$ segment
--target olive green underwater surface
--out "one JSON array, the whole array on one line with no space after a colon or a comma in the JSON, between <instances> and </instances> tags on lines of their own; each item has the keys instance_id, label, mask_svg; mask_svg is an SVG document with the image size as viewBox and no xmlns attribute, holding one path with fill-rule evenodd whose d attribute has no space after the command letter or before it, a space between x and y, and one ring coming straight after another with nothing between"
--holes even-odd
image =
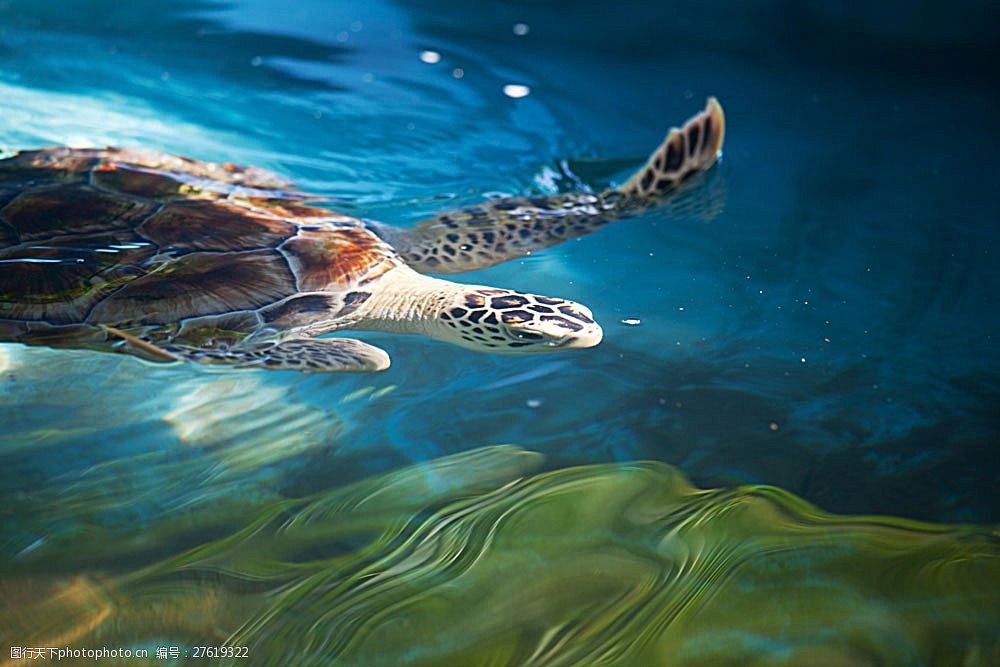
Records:
<instances>
[{"instance_id":1,"label":"olive green underwater surface","mask_svg":"<svg viewBox=\"0 0 1000 667\"><path fill-rule=\"evenodd\" d=\"M1000 542L995 528L949 527L883 517L850 517L827 514L783 490L762 485L699 491L668 465L650 462L591 465L541 472L542 455L511 446L494 446L435 460L301 499L262 498L164 518L134 536L103 536L97 527L38 557L31 552L3 565L0 664L8 664L9 646L129 647L150 649L149 664L171 664L153 657L156 646L247 646L249 658L212 663L255 665L1000 665ZM169 556L170 544L198 544Z\"/></svg>"}]
</instances>

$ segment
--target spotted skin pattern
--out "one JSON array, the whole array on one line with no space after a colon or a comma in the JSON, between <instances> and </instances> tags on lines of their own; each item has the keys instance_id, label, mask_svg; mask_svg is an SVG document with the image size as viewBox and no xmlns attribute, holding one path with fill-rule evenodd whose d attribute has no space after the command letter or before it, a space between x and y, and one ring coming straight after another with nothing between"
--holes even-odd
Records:
<instances>
[{"instance_id":1,"label":"spotted skin pattern","mask_svg":"<svg viewBox=\"0 0 1000 667\"><path fill-rule=\"evenodd\" d=\"M598 194L572 193L545 197L501 199L441 215L407 230L360 220L315 205L315 200L271 172L138 150L54 148L23 152L0 161L0 342L124 352L155 361L182 359L211 364L310 371L379 371L390 366L386 352L358 340L316 337L345 328L422 334L484 352L527 353L596 346L604 334L586 306L562 299L482 286L464 285L422 275L455 273L489 266L596 231L616 219L648 208L715 163L724 135L723 111L714 98L681 128L674 128L644 166L621 187Z\"/></svg>"},{"instance_id":2,"label":"spotted skin pattern","mask_svg":"<svg viewBox=\"0 0 1000 667\"><path fill-rule=\"evenodd\" d=\"M292 338L279 341L270 341L237 347L221 347L208 349L169 345L163 346L164 350L184 358L208 364L221 364L244 368L259 368L295 370L307 372L316 372L348 368L355 371L382 371L390 366L389 356L381 349L358 340L342 338Z\"/></svg>"},{"instance_id":3,"label":"spotted skin pattern","mask_svg":"<svg viewBox=\"0 0 1000 667\"><path fill-rule=\"evenodd\" d=\"M371 230L395 247L406 263L417 271L433 274L450 274L488 267L596 231L621 214L619 203L625 199L613 193L602 195L575 193L548 197L507 198L470 208L451 212L420 224L412 230L400 230L375 222L365 222Z\"/></svg>"},{"instance_id":4,"label":"spotted skin pattern","mask_svg":"<svg viewBox=\"0 0 1000 667\"><path fill-rule=\"evenodd\" d=\"M602 333L599 326L583 306L567 300L499 289L480 288L465 294L462 302L444 310L439 315L440 320L462 340L457 343L472 347L484 347L497 352L544 352L546 348L561 347L569 343L590 339L600 340Z\"/></svg>"},{"instance_id":5,"label":"spotted skin pattern","mask_svg":"<svg viewBox=\"0 0 1000 667\"><path fill-rule=\"evenodd\" d=\"M600 194L573 193L531 198L506 198L444 214L418 224L411 230L403 230L372 222L367 223L370 229L393 245L409 266L423 273L448 274L489 267L597 231L614 220L641 212L677 190L694 175L710 168L716 161L724 140L725 120L721 107L715 98L710 98L704 110L687 121L682 128L673 128L642 169L620 187Z\"/></svg>"}]
</instances>

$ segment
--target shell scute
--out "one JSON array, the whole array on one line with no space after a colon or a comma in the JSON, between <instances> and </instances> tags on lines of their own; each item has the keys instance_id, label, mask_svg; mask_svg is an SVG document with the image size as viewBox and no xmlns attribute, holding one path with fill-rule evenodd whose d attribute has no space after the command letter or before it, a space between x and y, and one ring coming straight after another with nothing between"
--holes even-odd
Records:
<instances>
[{"instance_id":1,"label":"shell scute","mask_svg":"<svg viewBox=\"0 0 1000 667\"><path fill-rule=\"evenodd\" d=\"M353 221L354 219L321 207L315 206L298 199L275 197L242 197L234 202L258 213L276 217L300 224L307 224L317 221L333 222L348 221Z\"/></svg>"},{"instance_id":2,"label":"shell scute","mask_svg":"<svg viewBox=\"0 0 1000 667\"><path fill-rule=\"evenodd\" d=\"M158 199L184 197L191 188L184 181L177 176L155 170L145 169L112 163L104 163L94 169L91 176L91 182L95 185L106 189L137 196Z\"/></svg>"},{"instance_id":3,"label":"shell scute","mask_svg":"<svg viewBox=\"0 0 1000 667\"><path fill-rule=\"evenodd\" d=\"M169 324L186 318L245 310L257 310L296 292L295 281L284 258L275 251L260 250L235 253L193 253L180 257L163 268L134 280L95 306L86 320L91 323L106 323L127 322L139 324Z\"/></svg>"},{"instance_id":4,"label":"shell scute","mask_svg":"<svg viewBox=\"0 0 1000 667\"><path fill-rule=\"evenodd\" d=\"M53 240L37 245L23 245L0 251L0 318L5 318L65 324L81 322L94 305L110 293L145 273L144 264L155 252L155 247L143 241L130 231L121 231L116 233L82 236Z\"/></svg>"},{"instance_id":5,"label":"shell scute","mask_svg":"<svg viewBox=\"0 0 1000 667\"><path fill-rule=\"evenodd\" d=\"M100 152L104 162L120 165L128 165L181 175L191 176L212 181L262 190L280 190L292 187L290 181L264 169L253 167L236 166L230 163L221 164L196 160L190 158L141 149L107 149Z\"/></svg>"},{"instance_id":6,"label":"shell scute","mask_svg":"<svg viewBox=\"0 0 1000 667\"><path fill-rule=\"evenodd\" d=\"M5 221L0 214L0 249L19 244L20 242L20 238L15 229ZM2 197L0 194L0 208L3 204Z\"/></svg>"},{"instance_id":7,"label":"shell scute","mask_svg":"<svg viewBox=\"0 0 1000 667\"><path fill-rule=\"evenodd\" d=\"M295 227L283 220L255 214L244 208L225 201L195 200L171 202L141 224L137 231L162 247L191 251L202 250L214 250L219 251L273 248L295 233Z\"/></svg>"},{"instance_id":8,"label":"shell scute","mask_svg":"<svg viewBox=\"0 0 1000 667\"><path fill-rule=\"evenodd\" d=\"M0 160L0 186L7 184L17 184L24 185L33 183L64 182L80 182L85 180L90 169L99 164L100 158L95 151L79 150L64 148L55 148L21 152L11 158Z\"/></svg>"},{"instance_id":9,"label":"shell scute","mask_svg":"<svg viewBox=\"0 0 1000 667\"><path fill-rule=\"evenodd\" d=\"M2 208L20 194L21 188L11 185L0 183L0 210Z\"/></svg>"},{"instance_id":10,"label":"shell scute","mask_svg":"<svg viewBox=\"0 0 1000 667\"><path fill-rule=\"evenodd\" d=\"M82 234L133 227L151 214L155 208L154 204L103 192L86 184L69 183L38 190L31 190L15 198L0 211L3 218L18 234L23 242L73 234Z\"/></svg>"},{"instance_id":11,"label":"shell scute","mask_svg":"<svg viewBox=\"0 0 1000 667\"><path fill-rule=\"evenodd\" d=\"M332 227L325 229L300 229L297 234L281 245L279 249L287 258L297 279L300 291L342 290L367 283L399 265L401 261L393 249L372 233L362 228Z\"/></svg>"}]
</instances>

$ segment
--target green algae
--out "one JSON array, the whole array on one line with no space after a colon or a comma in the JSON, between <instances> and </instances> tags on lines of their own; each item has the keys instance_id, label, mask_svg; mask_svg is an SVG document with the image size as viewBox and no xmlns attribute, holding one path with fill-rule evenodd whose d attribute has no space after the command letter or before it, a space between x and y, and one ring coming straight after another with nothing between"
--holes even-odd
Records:
<instances>
[{"instance_id":1,"label":"green algae","mask_svg":"<svg viewBox=\"0 0 1000 667\"><path fill-rule=\"evenodd\" d=\"M290 665L910 665L989 665L1000 659L1000 540L994 527L935 525L888 517L831 515L778 488L755 486L710 490L695 489L672 467L658 463L613 463L539 472L541 456L510 445L480 449L414 466L304 498L264 500L243 507L231 502L200 522L239 526L227 534L121 572L112 569L128 539L111 542L90 536L105 549L106 564L91 550L84 566L71 572L66 554L60 560L60 577L51 576L42 557L7 567L0 627L9 628L0 641L46 646L60 638L74 646L246 646L251 660L219 659L219 664ZM144 531L144 542L190 543L199 521L168 517Z\"/></svg>"}]
</instances>

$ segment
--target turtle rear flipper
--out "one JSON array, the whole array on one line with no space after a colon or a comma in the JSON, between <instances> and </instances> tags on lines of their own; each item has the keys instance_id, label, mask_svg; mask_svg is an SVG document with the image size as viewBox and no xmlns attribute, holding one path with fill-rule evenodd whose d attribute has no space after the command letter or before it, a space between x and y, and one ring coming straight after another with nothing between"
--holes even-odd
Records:
<instances>
[{"instance_id":1,"label":"turtle rear flipper","mask_svg":"<svg viewBox=\"0 0 1000 667\"><path fill-rule=\"evenodd\" d=\"M177 357L208 364L218 364L244 368L286 369L310 372L344 372L380 371L389 367L390 359L384 350L355 339L343 338L291 338L280 341L267 341L223 349L210 349L175 345L163 346L164 351Z\"/></svg>"},{"instance_id":2,"label":"turtle rear flipper","mask_svg":"<svg viewBox=\"0 0 1000 667\"><path fill-rule=\"evenodd\" d=\"M716 162L724 139L725 117L716 98L709 98L704 109L679 128L671 129L664 141L652 154L645 165L620 187L598 194L579 192L532 198L519 197L494 200L480 205L446 213L419 223L412 229L401 229L375 222L366 222L369 229L393 246L409 266L422 273L448 274L489 267L593 232L619 217L640 212L673 193L692 176L708 169Z\"/></svg>"}]
</instances>

